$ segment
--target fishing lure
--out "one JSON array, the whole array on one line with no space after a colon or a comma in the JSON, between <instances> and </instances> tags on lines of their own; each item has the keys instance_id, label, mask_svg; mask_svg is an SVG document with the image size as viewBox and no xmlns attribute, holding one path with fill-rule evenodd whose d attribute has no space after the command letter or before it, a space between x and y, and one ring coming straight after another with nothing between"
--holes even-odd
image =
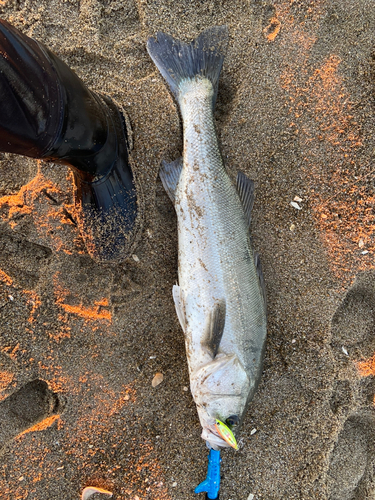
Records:
<instances>
[{"instance_id":1,"label":"fishing lure","mask_svg":"<svg viewBox=\"0 0 375 500\"><path fill-rule=\"evenodd\" d=\"M215 427L220 436L232 447L236 450L238 450L238 447L236 439L233 433L228 426L224 424L224 423L217 419L216 420Z\"/></svg>"}]
</instances>

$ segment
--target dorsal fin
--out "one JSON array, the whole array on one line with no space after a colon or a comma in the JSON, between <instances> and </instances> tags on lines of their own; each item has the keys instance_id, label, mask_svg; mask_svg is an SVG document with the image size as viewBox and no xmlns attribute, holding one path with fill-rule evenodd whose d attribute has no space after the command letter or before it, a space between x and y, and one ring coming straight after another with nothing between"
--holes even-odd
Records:
<instances>
[{"instance_id":1,"label":"dorsal fin","mask_svg":"<svg viewBox=\"0 0 375 500\"><path fill-rule=\"evenodd\" d=\"M220 299L214 306L210 311L207 317L206 321L205 334L202 340L202 346L206 348L214 359L216 355L222 338L225 324L226 307L226 303L224 299Z\"/></svg>"},{"instance_id":2,"label":"dorsal fin","mask_svg":"<svg viewBox=\"0 0 375 500\"><path fill-rule=\"evenodd\" d=\"M254 192L255 188L254 186L254 182L246 176L243 172L239 171L237 175L237 190L244 209L244 213L246 217L249 228L251 221L251 213L254 203Z\"/></svg>"}]
</instances>

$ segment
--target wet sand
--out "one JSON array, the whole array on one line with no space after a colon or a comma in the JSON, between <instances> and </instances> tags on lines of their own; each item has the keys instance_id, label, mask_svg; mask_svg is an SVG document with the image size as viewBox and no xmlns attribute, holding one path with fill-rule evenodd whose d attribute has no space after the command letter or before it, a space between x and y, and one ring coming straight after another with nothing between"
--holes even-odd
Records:
<instances>
[{"instance_id":1,"label":"wet sand","mask_svg":"<svg viewBox=\"0 0 375 500\"><path fill-rule=\"evenodd\" d=\"M190 391L183 336L174 311L171 289L177 278L177 238L175 213L157 175L161 159L173 160L182 153L182 131L176 104L146 51L146 39L160 29L188 41L208 26L227 24L231 38L221 77L215 117L222 153L232 178L240 169L257 182L252 231L254 246L261 256L267 290L269 327L263 377L240 434L240 451L223 451L221 500L291 500L361 500L374 498L375 439L375 391L374 152L375 102L374 95L375 13L372 0L205 1L99 0L0 0L0 16L45 44L73 68L91 89L111 96L126 108L134 130L133 169L142 188L143 233L134 255L121 265L97 265L87 254L73 217L72 176L66 167L0 153L0 499L56 500L79 499L84 486L97 486L112 491L114 500L185 500L204 497L193 495L193 488L205 477L207 453ZM165 380L152 388L153 376L160 371Z\"/></svg>"}]
</instances>

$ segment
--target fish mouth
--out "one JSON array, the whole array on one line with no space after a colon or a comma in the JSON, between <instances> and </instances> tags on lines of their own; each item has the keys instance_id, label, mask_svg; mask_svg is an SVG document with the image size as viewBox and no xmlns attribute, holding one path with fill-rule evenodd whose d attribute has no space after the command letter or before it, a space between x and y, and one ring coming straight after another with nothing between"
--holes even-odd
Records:
<instances>
[{"instance_id":1,"label":"fish mouth","mask_svg":"<svg viewBox=\"0 0 375 500\"><path fill-rule=\"evenodd\" d=\"M214 418L208 414L206 409L198 406L197 408L200 421L202 428L202 432L201 436L206 442L210 448L217 450L221 448L234 447L222 438L224 437L219 434L217 426L215 425L221 417ZM230 428L233 433L237 432L238 426Z\"/></svg>"},{"instance_id":2,"label":"fish mouth","mask_svg":"<svg viewBox=\"0 0 375 500\"><path fill-rule=\"evenodd\" d=\"M215 419L208 418L213 422L209 424L207 423L204 425L202 421L201 414L200 417L202 428L202 432L201 436L209 445L209 447L217 450L218 449L226 447L231 447L219 434L215 425Z\"/></svg>"}]
</instances>

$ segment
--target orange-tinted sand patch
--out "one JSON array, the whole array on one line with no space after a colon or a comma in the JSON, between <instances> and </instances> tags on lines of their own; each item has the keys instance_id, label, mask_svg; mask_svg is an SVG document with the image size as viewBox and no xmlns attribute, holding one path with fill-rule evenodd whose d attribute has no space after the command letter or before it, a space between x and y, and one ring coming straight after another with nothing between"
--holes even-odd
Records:
<instances>
[{"instance_id":1,"label":"orange-tinted sand patch","mask_svg":"<svg viewBox=\"0 0 375 500\"><path fill-rule=\"evenodd\" d=\"M37 312L41 304L41 300L37 293L34 291L24 290L23 292L29 297L27 301L27 304L32 307L31 308L28 320L29 323L34 323L36 318Z\"/></svg>"},{"instance_id":2,"label":"orange-tinted sand patch","mask_svg":"<svg viewBox=\"0 0 375 500\"><path fill-rule=\"evenodd\" d=\"M357 361L356 364L359 374L363 377L367 377L371 375L375 375L375 354L374 356L366 360L362 361Z\"/></svg>"},{"instance_id":3,"label":"orange-tinted sand patch","mask_svg":"<svg viewBox=\"0 0 375 500\"><path fill-rule=\"evenodd\" d=\"M11 346L7 347L5 347L2 349L12 360L16 360L18 351L19 351L20 345L21 344L17 343L16 346L12 347Z\"/></svg>"},{"instance_id":4,"label":"orange-tinted sand patch","mask_svg":"<svg viewBox=\"0 0 375 500\"><path fill-rule=\"evenodd\" d=\"M36 177L27 184L23 186L17 194L0 198L0 208L2 211L2 218L8 221L11 228L16 228L19 224L23 216L30 215L33 217L35 228L42 243L52 248L57 252L62 251L68 254L77 253L82 253L80 238L73 221L74 220L70 212L74 212L74 207L66 204L66 193L63 193L57 186L47 179L39 172Z\"/></svg>"},{"instance_id":5,"label":"orange-tinted sand patch","mask_svg":"<svg viewBox=\"0 0 375 500\"><path fill-rule=\"evenodd\" d=\"M263 31L264 34L268 41L274 41L276 37L279 33L281 28L281 23L277 17L274 17L270 19L270 23Z\"/></svg>"},{"instance_id":6,"label":"orange-tinted sand patch","mask_svg":"<svg viewBox=\"0 0 375 500\"><path fill-rule=\"evenodd\" d=\"M93 306L84 306L82 303L73 305L65 302L66 299L70 294L69 290L65 289L59 282L59 275L58 273L54 276L55 296L56 304L60 307L67 313L76 315L89 321L105 320L111 322L112 320L112 315L111 311L105 308L109 306L109 302L107 298L103 298L95 301ZM60 316L59 320L64 321L64 317Z\"/></svg>"},{"instance_id":7,"label":"orange-tinted sand patch","mask_svg":"<svg viewBox=\"0 0 375 500\"><path fill-rule=\"evenodd\" d=\"M13 282L12 278L5 273L5 272L0 269L0 280L7 284L9 286L10 286L14 283Z\"/></svg>"},{"instance_id":8,"label":"orange-tinted sand patch","mask_svg":"<svg viewBox=\"0 0 375 500\"><path fill-rule=\"evenodd\" d=\"M305 173L306 184L309 189L309 203L333 273L346 286L353 280L358 270L374 269L375 239L375 221L373 215L375 204L375 198L368 184L369 177L373 174L371 165L363 165L360 161L360 151L363 146L362 130L355 116L355 110L348 90L340 73L341 60L335 53L330 54L320 66L313 68L310 60L311 50L316 40L304 27L304 23L296 24L288 13L288 6L284 5L284 9L280 9L280 15L284 28L284 44L295 47L295 58L289 57L285 62L280 81L281 87L287 92L290 106L291 124L299 138L300 149L303 155L302 167ZM316 8L316 16L321 15L319 4Z\"/></svg>"},{"instance_id":9,"label":"orange-tinted sand patch","mask_svg":"<svg viewBox=\"0 0 375 500\"><path fill-rule=\"evenodd\" d=\"M103 486L103 481L98 484L98 478L107 477L106 488L112 491L111 476L116 477L116 484L121 487L121 498L145 498L152 493L152 497L162 500L172 500L165 485L164 474L154 449L146 434L142 433L142 437L133 435L131 423L122 429L118 425L124 406L136 403L136 391L132 383L124 386L121 392L114 391L105 378L100 375L90 372L86 372L79 377L79 385L81 392L78 396L83 402L78 411L75 426L70 428L64 427L65 432L73 432L67 436L69 445L66 451L67 456L80 457L80 463L78 467L87 484ZM110 459L110 465L102 459L108 451L109 447L111 456L116 457L117 453L126 451L127 461L125 470L118 465L115 458Z\"/></svg>"},{"instance_id":10,"label":"orange-tinted sand patch","mask_svg":"<svg viewBox=\"0 0 375 500\"><path fill-rule=\"evenodd\" d=\"M112 316L110 311L100 311L100 305L95 301L95 306L91 307L85 307L81 305L77 306L73 306L66 304L62 303L58 304L67 312L71 314L75 314L83 318L91 320L99 320L104 319L110 321L112 320Z\"/></svg>"},{"instance_id":11,"label":"orange-tinted sand patch","mask_svg":"<svg viewBox=\"0 0 375 500\"><path fill-rule=\"evenodd\" d=\"M14 374L10 372L3 370L1 370L0 373L0 391L2 391L8 387L10 385L14 378Z\"/></svg>"},{"instance_id":12,"label":"orange-tinted sand patch","mask_svg":"<svg viewBox=\"0 0 375 500\"><path fill-rule=\"evenodd\" d=\"M22 432L19 436L23 435L27 433L39 431L42 431L50 427L54 422L60 418L60 416L58 415L53 415L49 417L48 417L40 422Z\"/></svg>"}]
</instances>

